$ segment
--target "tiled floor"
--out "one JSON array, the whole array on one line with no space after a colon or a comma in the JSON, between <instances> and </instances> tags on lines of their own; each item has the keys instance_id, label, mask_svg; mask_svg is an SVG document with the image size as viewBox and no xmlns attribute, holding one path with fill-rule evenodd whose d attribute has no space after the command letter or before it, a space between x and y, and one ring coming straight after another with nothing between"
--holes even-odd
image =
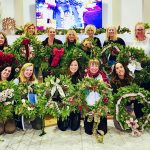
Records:
<instances>
[{"instance_id":1,"label":"tiled floor","mask_svg":"<svg viewBox=\"0 0 150 150\"><path fill-rule=\"evenodd\" d=\"M47 133L41 137L38 135L42 132L41 131L33 130L22 131L18 131L11 135L7 134L0 136L0 150L150 150L150 132L149 130L145 131L144 132L141 137L131 137L128 133L124 132L120 132L114 128L113 124L111 120L109 120L108 123L108 133L105 135L104 140L104 144L98 143L97 142L95 138L95 137L87 135L84 132L83 125L81 125L81 128L77 131L72 131L68 130L63 132L59 130L58 130L56 126L48 127L45 129Z\"/></svg>"}]
</instances>

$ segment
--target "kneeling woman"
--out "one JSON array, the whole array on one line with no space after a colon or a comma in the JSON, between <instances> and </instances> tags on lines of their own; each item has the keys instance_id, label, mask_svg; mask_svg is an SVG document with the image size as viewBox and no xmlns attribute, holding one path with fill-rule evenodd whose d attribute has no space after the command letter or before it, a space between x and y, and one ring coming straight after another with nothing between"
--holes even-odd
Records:
<instances>
[{"instance_id":1,"label":"kneeling woman","mask_svg":"<svg viewBox=\"0 0 150 150\"><path fill-rule=\"evenodd\" d=\"M59 129L63 131L65 131L69 126L70 128L70 129L74 131L78 129L80 126L80 120L81 116L79 112L77 110L76 112L72 112L68 118L63 121L62 122L61 118L59 118L57 124ZM72 83L75 84L80 80L81 80L81 74L79 73L80 69L80 68L79 64L77 60L73 60L69 63L68 70L68 74L70 75Z\"/></svg>"},{"instance_id":2,"label":"kneeling woman","mask_svg":"<svg viewBox=\"0 0 150 150\"><path fill-rule=\"evenodd\" d=\"M33 71L34 69L34 65L31 63L27 63L23 65L20 71L19 77L14 80L15 85L16 84L23 83L27 83L29 85L33 84L38 82ZM23 116L16 116L15 120L16 118L16 121L17 127L22 129L24 130L26 128L30 128L30 124L23 124L26 123L21 120L23 120ZM35 119L31 121L31 124L34 129L41 129L41 121L40 117L39 117L35 118ZM27 119L26 119L27 121L29 120ZM40 123L37 123L38 122Z\"/></svg>"},{"instance_id":3,"label":"kneeling woman","mask_svg":"<svg viewBox=\"0 0 150 150\"><path fill-rule=\"evenodd\" d=\"M93 59L89 61L89 69L88 67L86 74L85 72L85 77L88 77L93 78L100 81L105 82L107 84L109 84L109 81L105 73L99 69L100 67L100 63L97 59ZM88 116L86 116L84 121L84 125L85 133L89 134L89 135L93 134L94 118L92 122L88 122ZM98 129L96 130L100 130L104 131L104 134L108 133L107 132L107 118L105 117L100 117L100 122L98 126ZM93 99L93 100L88 101L87 99L87 102L89 106L93 106L96 102L97 101Z\"/></svg>"},{"instance_id":4,"label":"kneeling woman","mask_svg":"<svg viewBox=\"0 0 150 150\"><path fill-rule=\"evenodd\" d=\"M11 119L7 119L6 121L0 120L0 135L4 133L6 133L10 134L15 132L16 130L16 126L15 122L13 118L9 118ZM2 66L0 66L0 82L5 81L5 80L10 81L13 77L14 73L13 75L13 68L9 65L5 65L5 64Z\"/></svg>"}]
</instances>

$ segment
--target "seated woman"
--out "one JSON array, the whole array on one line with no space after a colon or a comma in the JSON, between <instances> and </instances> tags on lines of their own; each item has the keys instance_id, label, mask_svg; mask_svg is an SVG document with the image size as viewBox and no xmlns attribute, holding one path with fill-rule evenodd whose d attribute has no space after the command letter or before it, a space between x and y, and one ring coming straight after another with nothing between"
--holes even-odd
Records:
<instances>
[{"instance_id":1,"label":"seated woman","mask_svg":"<svg viewBox=\"0 0 150 150\"><path fill-rule=\"evenodd\" d=\"M60 118L57 123L59 129L63 131L65 131L69 126L70 128L70 129L74 131L78 129L80 126L80 120L81 116L79 112L75 111L77 112L72 112L68 118L63 121ZM71 78L71 80L73 84L77 84L79 80L81 80L80 68L79 63L77 60L71 60L71 61L68 66L68 74Z\"/></svg>"},{"instance_id":2,"label":"seated woman","mask_svg":"<svg viewBox=\"0 0 150 150\"><path fill-rule=\"evenodd\" d=\"M127 68L122 65L124 64L117 62L114 66L113 74L112 75L111 86L113 90L113 93L117 93L117 90L121 87L127 86L132 84L133 83L133 79L129 74L129 72ZM133 115L134 115L138 118L142 116L143 115L142 111L143 105L137 102L136 100L132 100L132 102L127 103L126 107L127 111ZM117 129L121 130L119 126L118 125L118 124L114 118L114 124Z\"/></svg>"},{"instance_id":3,"label":"seated woman","mask_svg":"<svg viewBox=\"0 0 150 150\"><path fill-rule=\"evenodd\" d=\"M64 44L66 45L66 51L68 52L72 50L70 49L72 49L79 46L78 40L78 36L75 30L68 30L67 34L66 35L66 40Z\"/></svg>"},{"instance_id":4,"label":"seated woman","mask_svg":"<svg viewBox=\"0 0 150 150\"><path fill-rule=\"evenodd\" d=\"M4 133L12 134L13 133L16 131L16 127L15 120L13 118L9 118L11 119L7 119L5 122L2 120L0 120L0 135ZM12 67L13 66L9 64L5 64L1 66L0 67L0 82L5 81L5 80L10 81L12 79L13 79L14 72Z\"/></svg>"},{"instance_id":5,"label":"seated woman","mask_svg":"<svg viewBox=\"0 0 150 150\"><path fill-rule=\"evenodd\" d=\"M109 84L109 81L106 75L103 71L100 71L99 66L100 68L100 63L97 59L93 59L89 61L89 66L86 73L85 72L85 77L90 77L95 79L99 81L106 82L104 83ZM93 133L92 129L93 131L94 119L92 122L88 122L88 116L87 116L84 121L84 125L85 133L89 134L89 135L93 134ZM100 130L104 131L104 134L108 133L107 132L107 118L105 117L101 117L100 120L100 122L98 126L98 130ZM96 101L91 103L94 105L96 102Z\"/></svg>"},{"instance_id":6,"label":"seated woman","mask_svg":"<svg viewBox=\"0 0 150 150\"><path fill-rule=\"evenodd\" d=\"M37 83L38 81L35 76L34 71L33 73L34 67L35 66L31 63L27 63L23 65L20 71L19 77L14 80L14 83L17 84L22 83L26 83L30 85L34 83ZM23 129L23 130L25 129L24 124L27 125L27 129L29 127L30 129L30 125L25 122L23 122L22 119L23 121L22 117L24 116L16 116L16 119L15 117L16 121L17 127ZM31 121L32 127L35 129L41 129L41 121L40 117L39 117L35 118L35 119ZM26 121L28 119L24 120Z\"/></svg>"},{"instance_id":7,"label":"seated woman","mask_svg":"<svg viewBox=\"0 0 150 150\"><path fill-rule=\"evenodd\" d=\"M7 48L8 44L8 43L6 35L2 32L0 32L0 51L3 51L6 46Z\"/></svg>"},{"instance_id":8,"label":"seated woman","mask_svg":"<svg viewBox=\"0 0 150 150\"><path fill-rule=\"evenodd\" d=\"M31 35L36 35L37 34L36 27L32 22L28 22L30 23L26 23L24 26L24 33L26 36Z\"/></svg>"}]
</instances>

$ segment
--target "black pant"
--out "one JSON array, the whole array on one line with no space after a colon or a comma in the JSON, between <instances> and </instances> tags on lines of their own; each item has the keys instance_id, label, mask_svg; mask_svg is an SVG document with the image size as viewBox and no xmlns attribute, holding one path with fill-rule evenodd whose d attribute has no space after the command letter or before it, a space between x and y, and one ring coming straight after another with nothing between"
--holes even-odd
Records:
<instances>
[{"instance_id":1,"label":"black pant","mask_svg":"<svg viewBox=\"0 0 150 150\"><path fill-rule=\"evenodd\" d=\"M80 120L81 116L80 113L76 112L72 112L69 117L68 117L64 120L63 120L60 118L58 119L57 124L59 129L63 131L65 131L69 126L71 130L76 131L80 126Z\"/></svg>"},{"instance_id":2,"label":"black pant","mask_svg":"<svg viewBox=\"0 0 150 150\"><path fill-rule=\"evenodd\" d=\"M93 122L88 122L87 119L88 121L88 116L86 116L84 121L84 125L85 133L89 134L89 135L93 134L93 129L94 121L94 117L92 121ZM100 117L100 122L98 126L98 129L96 130L100 130L104 131L104 134L108 133L107 132L107 118L105 117Z\"/></svg>"}]
</instances>

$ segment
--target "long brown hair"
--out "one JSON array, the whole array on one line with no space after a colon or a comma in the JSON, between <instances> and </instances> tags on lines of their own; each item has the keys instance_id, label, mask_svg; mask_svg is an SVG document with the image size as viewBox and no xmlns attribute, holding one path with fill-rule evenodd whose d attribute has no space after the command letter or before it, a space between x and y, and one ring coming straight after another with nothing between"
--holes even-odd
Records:
<instances>
[{"instance_id":1,"label":"long brown hair","mask_svg":"<svg viewBox=\"0 0 150 150\"><path fill-rule=\"evenodd\" d=\"M7 47L8 45L8 41L6 36L5 33L1 32L0 31L1 36L2 34L4 38L4 44L2 46L6 47L5 46Z\"/></svg>"}]
</instances>

